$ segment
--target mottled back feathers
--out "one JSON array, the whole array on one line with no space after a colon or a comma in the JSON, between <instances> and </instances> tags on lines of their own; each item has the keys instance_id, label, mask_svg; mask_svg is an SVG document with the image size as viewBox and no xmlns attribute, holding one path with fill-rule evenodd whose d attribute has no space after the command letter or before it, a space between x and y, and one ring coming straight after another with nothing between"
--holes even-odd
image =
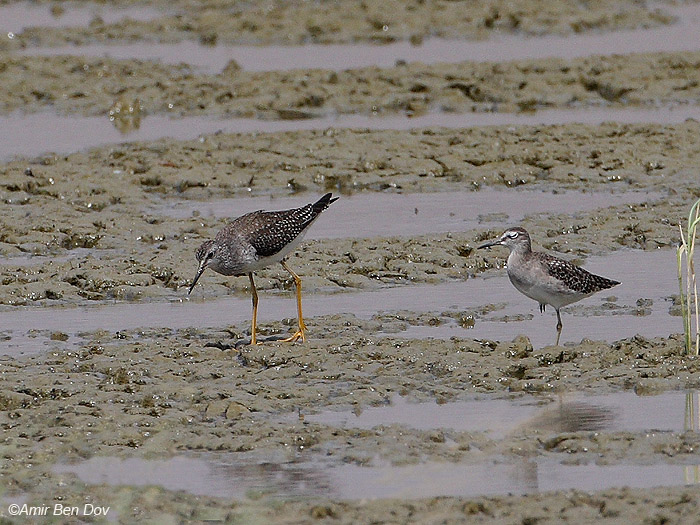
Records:
<instances>
[{"instance_id":1,"label":"mottled back feathers","mask_svg":"<svg viewBox=\"0 0 700 525\"><path fill-rule=\"evenodd\" d=\"M563 283L567 288L578 293L588 295L620 284L619 282L600 276L591 273L569 262L542 252L530 252L531 256L536 258L544 264L549 274Z\"/></svg>"},{"instance_id":2,"label":"mottled back feathers","mask_svg":"<svg viewBox=\"0 0 700 525\"><path fill-rule=\"evenodd\" d=\"M321 212L338 198L331 198L332 194L328 193L315 203L298 208L280 211L257 211L249 213L238 218L218 233L215 240L220 243L233 234L241 235L255 250L259 258L272 256L281 250L291 242L315 220Z\"/></svg>"}]
</instances>

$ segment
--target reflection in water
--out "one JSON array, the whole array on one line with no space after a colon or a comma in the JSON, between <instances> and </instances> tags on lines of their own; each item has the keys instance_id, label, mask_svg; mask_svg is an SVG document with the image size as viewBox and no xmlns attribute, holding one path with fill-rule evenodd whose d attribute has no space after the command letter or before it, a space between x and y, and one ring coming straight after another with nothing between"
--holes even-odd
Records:
<instances>
[{"instance_id":1,"label":"reflection in water","mask_svg":"<svg viewBox=\"0 0 700 525\"><path fill-rule=\"evenodd\" d=\"M700 432L700 415L699 411L700 405L700 392L686 392L685 406L686 408L685 413L684 430L690 432ZM700 483L700 465L684 466L684 479L686 484L696 484Z\"/></svg>"},{"instance_id":2,"label":"reflection in water","mask_svg":"<svg viewBox=\"0 0 700 525\"><path fill-rule=\"evenodd\" d=\"M320 494L333 498L339 496L326 469L317 464L311 469L308 464L293 461L281 463L277 462L264 462L246 465L232 464L217 464L212 466L212 473L221 478L236 480L247 488L246 493L256 492L255 496L268 494L278 498L316 497Z\"/></svg>"},{"instance_id":3,"label":"reflection in water","mask_svg":"<svg viewBox=\"0 0 700 525\"><path fill-rule=\"evenodd\" d=\"M582 401L565 402L560 401L554 409L544 411L528 422L527 426L541 430L560 433L564 432L597 431L614 427L615 412L613 408Z\"/></svg>"},{"instance_id":4,"label":"reflection in water","mask_svg":"<svg viewBox=\"0 0 700 525\"><path fill-rule=\"evenodd\" d=\"M690 392L686 394L686 410L684 430L695 432L700 432L700 417L698 412L698 408L700 404L700 393Z\"/></svg>"},{"instance_id":5,"label":"reflection in water","mask_svg":"<svg viewBox=\"0 0 700 525\"><path fill-rule=\"evenodd\" d=\"M470 496L516 494L572 489L595 491L624 486L636 488L671 486L694 483L684 478L684 468L697 468L665 464L643 465L565 465L551 459L531 459L509 460L490 458L482 463L473 464L430 462L406 466L362 466L341 463L331 464L310 458L307 462L273 463L265 461L257 465L236 465L232 455L217 455L199 459L178 457L167 460L151 460L96 457L79 464L55 466L55 472L77 475L81 481L90 484L125 485L139 486L156 485L172 491L185 491L192 494L241 500L266 496L278 499L308 498L361 499L400 498L413 499L444 496Z\"/></svg>"},{"instance_id":6,"label":"reflection in water","mask_svg":"<svg viewBox=\"0 0 700 525\"><path fill-rule=\"evenodd\" d=\"M665 464L637 465L563 465L557 458L544 456L517 459L483 455L476 463L425 462L414 465L396 466L376 460L370 467L343 463L343 453L323 456L305 453L292 460L251 453L229 453L155 460L94 457L79 464L60 464L55 467L55 472L76 474L84 483L116 485L157 485L172 491L182 490L193 494L241 500L268 496L277 499L324 497L336 499L419 498L442 496L472 496L514 493L518 494L567 489L594 491L623 486L638 488L698 483L698 466ZM681 392L670 392L657 396L640 397L628 392L601 396L577 396L575 401L558 400L556 408L539 408L530 400L495 400L485 399L442 405L428 403L402 403L398 397L394 402L404 418L414 418L411 426L423 428L444 428L443 423L464 426L464 419L472 420L474 431L489 429L492 420L510 423L515 432L529 426L549 433L616 431L643 433L650 431L683 432L682 400L687 396ZM391 418L388 412L371 408L354 417L360 422L364 415L376 410L365 422ZM507 405L513 408L512 415L527 412L525 425L517 428L519 421L508 421L509 413L502 408ZM304 419L332 425L344 423L337 419L330 421L327 412ZM442 411L436 418L430 416Z\"/></svg>"},{"instance_id":7,"label":"reflection in water","mask_svg":"<svg viewBox=\"0 0 700 525\"><path fill-rule=\"evenodd\" d=\"M341 428L372 428L385 425L401 425L419 430L448 429L461 432L483 432L493 439L535 430L543 434L605 430L611 432L627 431L632 432L658 431L663 432L681 432L685 430L684 422L683 401L686 397L685 393L673 391L653 396L639 396L631 392L591 396L580 394L569 394L555 398L545 396L537 397L535 402L529 397L510 399L479 399L439 404L432 402L415 403L399 396L394 397L389 405L344 411L327 410L312 414L304 414L305 421ZM285 421L293 421L297 415L288 415Z\"/></svg>"},{"instance_id":8,"label":"reflection in water","mask_svg":"<svg viewBox=\"0 0 700 525\"><path fill-rule=\"evenodd\" d=\"M244 499L249 496L272 495L279 498L309 497L323 495L330 497L336 496L332 481L325 469L316 464L299 462L246 461L230 462L231 456L219 457L217 461L178 456L167 460L144 460L137 458L94 457L84 462L76 464L59 464L54 470L59 473L74 473L87 484L133 485L139 486L156 485L172 491L185 491L192 494L227 498Z\"/></svg>"}]
</instances>

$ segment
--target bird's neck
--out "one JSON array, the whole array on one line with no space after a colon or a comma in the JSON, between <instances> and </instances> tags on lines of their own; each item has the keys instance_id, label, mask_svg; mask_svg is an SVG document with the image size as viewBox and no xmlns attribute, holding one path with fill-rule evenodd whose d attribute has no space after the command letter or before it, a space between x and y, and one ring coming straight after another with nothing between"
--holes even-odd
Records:
<instances>
[{"instance_id":1,"label":"bird's neck","mask_svg":"<svg viewBox=\"0 0 700 525\"><path fill-rule=\"evenodd\" d=\"M532 253L530 243L526 244L521 244L514 247L511 250L507 260L507 265L511 266L517 262L528 258Z\"/></svg>"}]
</instances>

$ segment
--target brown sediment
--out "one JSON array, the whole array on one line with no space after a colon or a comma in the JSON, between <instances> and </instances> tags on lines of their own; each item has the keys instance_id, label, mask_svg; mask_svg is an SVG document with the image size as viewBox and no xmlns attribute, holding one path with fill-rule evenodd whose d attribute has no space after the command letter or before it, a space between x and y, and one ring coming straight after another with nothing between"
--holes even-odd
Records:
<instances>
[{"instance_id":1,"label":"brown sediment","mask_svg":"<svg viewBox=\"0 0 700 525\"><path fill-rule=\"evenodd\" d=\"M633 391L639 395L700 388L700 359L683 355L679 322L661 328L664 337L597 338L596 315L645 318L652 306L642 285L630 304L618 304L614 296L573 307L564 321L589 329L587 337L560 347L535 345L526 337L475 340L468 332L488 314L504 325L530 315L527 310L513 312L487 298L460 297L460 304L436 308L403 307L384 312L380 303L366 317L345 312L308 316L309 339L305 345L284 345L273 340L288 333L296 320L264 317L260 325L264 346L247 347L249 321L240 314L215 326L175 327L143 317L143 327L114 330L37 327L18 335L11 325L0 327L3 346L17 339L34 355L0 357L0 398L5 498L22 497L33 503L93 501L112 506L118 520L252 520L276 522L457 521L473 518L497 523L624 520L682 521L697 516L698 498L694 488L612 489L597 492L555 491L526 496L454 497L361 501L325 496L294 500L253 493L237 501L151 487L91 485L54 466L98 456L139 459L221 455L234 462L243 455L261 464L297 457L354 465L468 464L519 458L570 463L696 465L698 432L556 428L539 419L499 438L480 431L428 430L393 424L355 429L311 420L321 410L356 410L389 404L399 396L412 401L456 402L480 396L555 404L557 396ZM698 122L678 124L515 126L401 131L334 130L212 135L193 141L159 140L7 162L0 167L0 302L8 313L80 311L85 305L159 305L180 300L195 271L194 248L224 225L226 217L195 213L173 216L162 210L186 199L196 207L211 200L251 195L292 196L303 204L324 191L350 196L360 211L390 221L361 198L375 192L463 192L495 187L537 200L537 191L571 191L593 200L596 191L639 192L632 202L553 213L545 209L520 219L542 248L580 258L631 248L644 255L656 251L673 256L678 224L699 194L696 165L700 164ZM230 69L218 76L136 61L4 56L2 111L53 109L68 113L104 114L117 100L142 102L145 113L174 113L254 116L284 111L410 112L433 106L456 111L525 110L552 107L698 103L697 53L661 53L619 57L511 62L507 64L410 65L336 73L323 71L253 74ZM483 220L457 231L414 234L408 222L404 235L363 235L309 239L289 261L304 279L304 293L317 296L338 292L355 297L372 290L444 286L502 272L504 252L475 253L472 247L509 226L510 213L490 214L486 200ZM403 30L369 16L341 31L327 32L334 20L297 22L282 16L276 38L269 23L245 30L239 37L265 43L420 37L432 28L414 23L437 4L427 3L407 12ZM525 4L517 29L528 33L630 27L662 19L650 10L628 9L628 3L586 5L586 15L563 1L554 7L574 14L549 18ZM236 41L216 24L220 4L214 2L187 27L177 18L93 26L73 33L75 41L143 39L166 20L165 41L192 37ZM445 3L434 23L449 37L468 26L477 33L514 21L511 3L468 6L499 11L490 24L451 15L462 3ZM244 281L207 274L195 305L203 317L226 295L237 295L250 308ZM260 272L261 309L275 292L290 296L291 283L275 268ZM14 42L48 45L66 42L69 32L31 30ZM411 336L411 330L451 324L462 330L450 340ZM240 21L265 18L254 8L241 12ZM362 81L368 93L351 93L346 85ZM288 5L274 7L284 16Z\"/></svg>"},{"instance_id":2,"label":"brown sediment","mask_svg":"<svg viewBox=\"0 0 700 525\"><path fill-rule=\"evenodd\" d=\"M619 0L612 2L590 2L585 5L568 0L553 0L544 11L536 0L524 0L516 5L504 0L493 0L478 3L402 1L395 0L378 5L350 0L328 3L300 4L278 1L265 4L250 2L233 5L225 1L196 2L189 0L170 2L161 0L148 2L148 7L163 10L161 17L151 15L148 20L127 19L107 24L97 16L88 26L66 29L47 27L29 27L13 38L2 41L2 46L8 49L37 45L84 44L97 41L108 42L141 41L171 42L185 40L196 40L207 46L222 42L241 44L276 44L341 43L362 41L380 44L409 39L415 43L432 36L455 38L485 38L499 32L533 34L566 34L660 26L674 22L674 17L657 8L645 6L630 0ZM118 2L129 7L136 2ZM659 2L662 7L674 4Z\"/></svg>"},{"instance_id":3,"label":"brown sediment","mask_svg":"<svg viewBox=\"0 0 700 525\"><path fill-rule=\"evenodd\" d=\"M71 56L42 57L3 55L0 74L6 87L0 96L0 112L6 113L20 109L26 112L52 108L61 112L88 115L107 115L116 104L140 104L142 114L199 115L298 119L338 113L387 114L401 113L419 115L427 111L468 112L518 112L560 108L647 106L697 104L700 99L700 52L652 53L588 57L569 60L554 58L493 63L468 62L428 64L412 63L390 68L372 67L339 71L321 69L260 72L227 69L216 75L199 73L186 65L168 65L145 61Z\"/></svg>"},{"instance_id":4,"label":"brown sediment","mask_svg":"<svg viewBox=\"0 0 700 525\"><path fill-rule=\"evenodd\" d=\"M211 136L202 141L171 141L102 148L66 156L14 161L4 165L1 186L6 205L0 213L3 229L0 253L9 258L2 268L4 286L0 301L6 304L56 304L95 300L170 297L191 280L192 254L196 246L238 214L232 209L229 217L193 216L174 218L154 212L184 198L196 201L253 193L289 194L291 190L357 192L377 190L411 192L473 190L478 201L480 187L499 187L516 192L520 186L552 191L605 189L642 191L639 202L580 212L574 215L545 213L524 220L544 248L577 254L615 250L623 247L643 249L671 248L678 239L677 225L698 193L696 172L689 167L698 156L696 122L659 128L651 125L555 126L390 132L340 131ZM404 236L313 240L290 262L310 277L309 290L338 287L364 289L395 282L432 283L464 278L493 267L495 254L471 253L474 245L505 226L499 221L486 221L483 228L416 236L407 222ZM262 288L285 286L274 269L262 272ZM20 257L30 255L52 256L43 262L27 264ZM649 201L643 198L643 191L655 192ZM366 213L381 215L381 209L367 209ZM527 199L537 199L537 192L527 194ZM299 202L310 199L302 191Z\"/></svg>"}]
</instances>

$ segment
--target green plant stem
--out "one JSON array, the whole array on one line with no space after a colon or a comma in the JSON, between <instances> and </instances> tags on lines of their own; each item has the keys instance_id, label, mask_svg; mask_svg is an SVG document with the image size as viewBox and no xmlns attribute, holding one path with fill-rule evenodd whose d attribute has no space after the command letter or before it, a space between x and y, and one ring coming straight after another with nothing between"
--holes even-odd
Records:
<instances>
[{"instance_id":1,"label":"green plant stem","mask_svg":"<svg viewBox=\"0 0 700 525\"><path fill-rule=\"evenodd\" d=\"M700 223L700 198L691 207L688 219L687 229L684 236L683 226L679 224L681 243L677 250L677 258L680 298L684 329L684 345L687 354L700 355L700 312L698 306L698 292L696 276L694 265L694 254L697 230ZM686 258L686 282L684 291L682 261L684 253ZM694 346L692 342L692 316L694 306L695 334Z\"/></svg>"}]
</instances>

